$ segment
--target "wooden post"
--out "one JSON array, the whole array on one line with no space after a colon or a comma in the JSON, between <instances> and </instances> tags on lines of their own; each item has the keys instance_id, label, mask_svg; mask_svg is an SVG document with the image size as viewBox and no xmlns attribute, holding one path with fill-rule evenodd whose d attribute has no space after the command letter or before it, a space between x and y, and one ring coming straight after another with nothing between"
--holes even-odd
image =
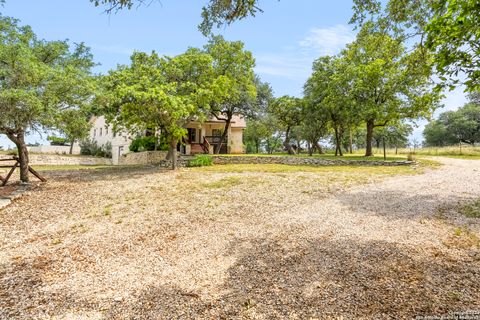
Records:
<instances>
[{"instance_id":1,"label":"wooden post","mask_svg":"<svg viewBox=\"0 0 480 320\"><path fill-rule=\"evenodd\" d=\"M386 154L386 150L385 139L383 136L383 148L384 160L386 161L387 159Z\"/></svg>"},{"instance_id":2,"label":"wooden post","mask_svg":"<svg viewBox=\"0 0 480 320\"><path fill-rule=\"evenodd\" d=\"M0 159L0 161L14 161L16 162L12 165L4 165L0 166L1 167L6 168L10 168L10 170L5 178L1 176L0 177L1 185L2 187L6 185L14 172L16 168L20 166L20 161L18 157L16 156L11 157L13 158L7 159ZM46 182L47 180L30 166L28 166L28 170L36 177L42 182Z\"/></svg>"}]
</instances>

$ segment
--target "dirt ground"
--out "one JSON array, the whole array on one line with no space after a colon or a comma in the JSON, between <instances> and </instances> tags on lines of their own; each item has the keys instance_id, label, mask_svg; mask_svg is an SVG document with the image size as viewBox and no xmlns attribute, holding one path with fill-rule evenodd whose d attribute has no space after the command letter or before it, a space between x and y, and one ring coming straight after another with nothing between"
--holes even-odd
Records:
<instances>
[{"instance_id":1,"label":"dirt ground","mask_svg":"<svg viewBox=\"0 0 480 320\"><path fill-rule=\"evenodd\" d=\"M233 165L166 171L153 167L46 172L49 181L0 212L0 319L254 319L341 319L360 318L395 319L480 309L480 222L459 213L458 206L480 197L480 161L443 159L443 166L420 173L409 167L331 167L327 168Z\"/></svg>"}]
</instances>

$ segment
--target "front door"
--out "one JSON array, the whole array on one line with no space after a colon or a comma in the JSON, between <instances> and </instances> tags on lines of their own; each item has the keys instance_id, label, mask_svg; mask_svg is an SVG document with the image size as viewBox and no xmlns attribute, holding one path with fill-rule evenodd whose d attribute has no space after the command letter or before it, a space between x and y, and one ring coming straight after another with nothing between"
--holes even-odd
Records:
<instances>
[{"instance_id":1,"label":"front door","mask_svg":"<svg viewBox=\"0 0 480 320\"><path fill-rule=\"evenodd\" d=\"M188 141L190 144L193 143L197 143L197 136L196 138L197 129L193 128L187 128L188 134Z\"/></svg>"}]
</instances>

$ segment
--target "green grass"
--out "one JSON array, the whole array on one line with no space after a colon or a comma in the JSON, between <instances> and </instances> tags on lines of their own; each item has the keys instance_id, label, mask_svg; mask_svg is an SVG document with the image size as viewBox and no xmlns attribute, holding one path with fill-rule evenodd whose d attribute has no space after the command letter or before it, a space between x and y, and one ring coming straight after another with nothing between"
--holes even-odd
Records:
<instances>
[{"instance_id":1,"label":"green grass","mask_svg":"<svg viewBox=\"0 0 480 320\"><path fill-rule=\"evenodd\" d=\"M233 173L253 172L272 173L310 172L317 173L332 173L339 172L343 173L354 172L384 174L411 174L415 170L410 166L321 166L299 165L269 164L227 164L223 165L215 165L210 167L190 168L187 170L210 172ZM425 162L420 169L416 169L417 172L421 172L423 167L433 167L436 162Z\"/></svg>"},{"instance_id":2,"label":"green grass","mask_svg":"<svg viewBox=\"0 0 480 320\"><path fill-rule=\"evenodd\" d=\"M223 154L220 156L233 156L256 157L284 156L295 157L302 157L309 158L307 157L321 158L335 160L356 160L381 161L384 159L382 154L378 154L374 156L370 157L366 157L358 153L350 154L344 154L344 156L336 156L330 153L322 154L315 154L311 156L307 154L288 155L287 153L278 153L270 154L263 153L259 154ZM387 154L387 161L391 161L406 160L406 155L397 155Z\"/></svg>"},{"instance_id":3,"label":"green grass","mask_svg":"<svg viewBox=\"0 0 480 320\"><path fill-rule=\"evenodd\" d=\"M204 187L211 189L216 189L221 188L230 187L241 184L243 180L242 177L233 176L229 176L213 182L203 184Z\"/></svg>"},{"instance_id":4,"label":"green grass","mask_svg":"<svg viewBox=\"0 0 480 320\"><path fill-rule=\"evenodd\" d=\"M472 218L480 218L480 198L475 201L471 203L460 208L460 212L466 216Z\"/></svg>"},{"instance_id":5,"label":"green grass","mask_svg":"<svg viewBox=\"0 0 480 320\"><path fill-rule=\"evenodd\" d=\"M440 156L456 158L476 160L480 159L480 147L475 147L463 145L456 145L458 146L440 147L432 147L416 148L414 153L418 156ZM413 148L407 148L403 149L398 149L398 154L405 155L411 152L413 152ZM387 150L387 152L391 152L394 150Z\"/></svg>"}]
</instances>

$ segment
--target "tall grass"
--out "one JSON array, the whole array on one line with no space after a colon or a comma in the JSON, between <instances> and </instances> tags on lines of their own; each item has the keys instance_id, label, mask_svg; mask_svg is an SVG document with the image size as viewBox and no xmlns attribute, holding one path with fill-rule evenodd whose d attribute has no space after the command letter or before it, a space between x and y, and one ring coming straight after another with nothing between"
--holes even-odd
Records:
<instances>
[{"instance_id":1,"label":"tall grass","mask_svg":"<svg viewBox=\"0 0 480 320\"><path fill-rule=\"evenodd\" d=\"M441 156L455 156L470 157L468 156L476 157L480 157L480 147L476 147L467 145L456 145L458 146L440 147L432 147L414 148L416 149L411 148L399 149L398 152L400 154L407 154L413 152L418 155Z\"/></svg>"}]
</instances>

